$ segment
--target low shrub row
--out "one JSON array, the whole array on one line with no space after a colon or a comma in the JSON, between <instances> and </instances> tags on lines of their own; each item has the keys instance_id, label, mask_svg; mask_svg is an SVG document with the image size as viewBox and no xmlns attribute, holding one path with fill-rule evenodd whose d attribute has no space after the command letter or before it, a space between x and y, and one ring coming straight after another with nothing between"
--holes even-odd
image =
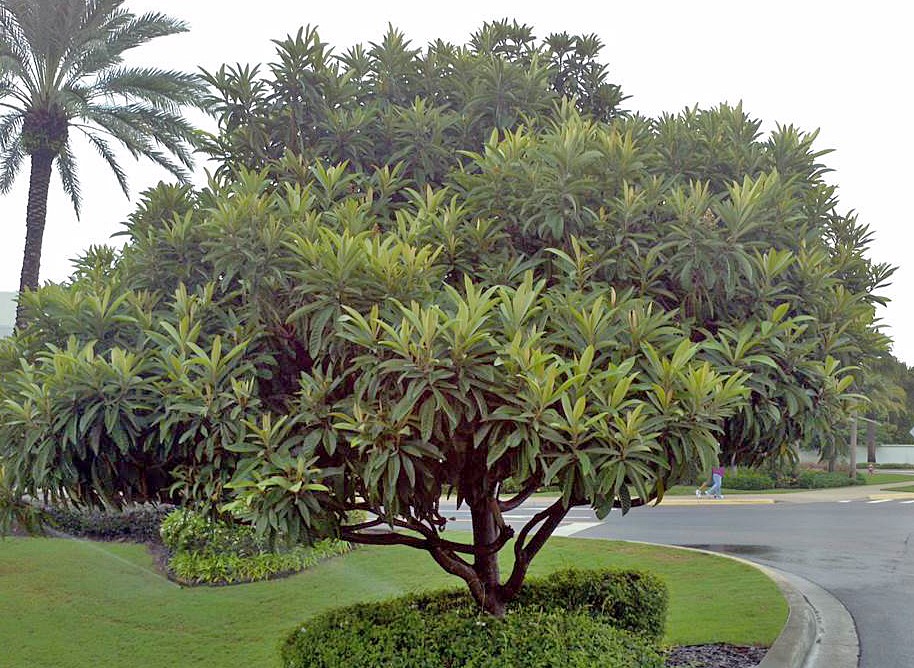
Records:
<instances>
[{"instance_id":1,"label":"low shrub row","mask_svg":"<svg viewBox=\"0 0 914 668\"><path fill-rule=\"evenodd\" d=\"M284 668L453 667L537 666L542 668L608 666L623 668L659 668L665 664L656 644L663 632L668 600L666 587L656 576L632 572L605 570L588 572L560 571L544 579L529 580L503 620L481 615L467 593L453 590L407 596L383 602L336 609L313 617L289 636L281 650Z\"/></svg>"},{"instance_id":2,"label":"low shrub row","mask_svg":"<svg viewBox=\"0 0 914 668\"><path fill-rule=\"evenodd\" d=\"M160 526L166 516L174 510L174 506L166 505L141 505L118 510L83 509L61 506L45 506L41 508L42 522L52 530L71 536L90 538L96 540L120 540L138 542L158 542Z\"/></svg>"},{"instance_id":3,"label":"low shrub row","mask_svg":"<svg viewBox=\"0 0 914 668\"><path fill-rule=\"evenodd\" d=\"M803 469L793 473L779 474L775 475L769 472L753 469L739 469L735 472L728 471L724 479L724 488L748 491L780 488L785 489L814 489L833 488L866 483L865 477L858 473L852 482L846 472L830 472L814 469Z\"/></svg>"},{"instance_id":4,"label":"low shrub row","mask_svg":"<svg viewBox=\"0 0 914 668\"><path fill-rule=\"evenodd\" d=\"M739 469L734 473L728 471L724 479L724 486L731 489L742 490L760 490L771 489L776 486L776 481L773 476L765 472L752 469Z\"/></svg>"},{"instance_id":5,"label":"low shrub row","mask_svg":"<svg viewBox=\"0 0 914 668\"><path fill-rule=\"evenodd\" d=\"M830 472L814 470L803 470L796 475L796 487L800 488L811 489L833 488L847 486L850 484L866 484L866 479L862 474L857 473L853 482L850 482L847 472Z\"/></svg>"},{"instance_id":6,"label":"low shrub row","mask_svg":"<svg viewBox=\"0 0 914 668\"><path fill-rule=\"evenodd\" d=\"M175 579L183 584L235 584L269 579L297 572L313 566L322 560L343 554L351 550L351 544L338 540L324 540L312 546L298 546L284 551L268 551L247 555L209 551L178 552L171 555L167 565Z\"/></svg>"},{"instance_id":7,"label":"low shrub row","mask_svg":"<svg viewBox=\"0 0 914 668\"><path fill-rule=\"evenodd\" d=\"M303 570L325 559L345 553L352 549L351 544L337 540L323 540L311 546L299 545L287 548L272 548L256 535L252 527L212 519L190 509L178 509L169 514L161 524L160 534L163 543L169 551L168 567L174 579L184 584L234 584L268 579Z\"/></svg>"}]
</instances>

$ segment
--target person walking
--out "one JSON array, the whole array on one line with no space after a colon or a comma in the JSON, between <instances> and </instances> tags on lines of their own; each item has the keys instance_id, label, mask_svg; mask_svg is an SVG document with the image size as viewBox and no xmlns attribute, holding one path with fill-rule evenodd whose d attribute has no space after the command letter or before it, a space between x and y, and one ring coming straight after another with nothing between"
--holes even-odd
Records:
<instances>
[{"instance_id":1,"label":"person walking","mask_svg":"<svg viewBox=\"0 0 914 668\"><path fill-rule=\"evenodd\" d=\"M712 467L711 472L712 483L709 489L705 493L705 495L717 499L723 499L722 490L722 484L725 473L725 467L719 465Z\"/></svg>"}]
</instances>

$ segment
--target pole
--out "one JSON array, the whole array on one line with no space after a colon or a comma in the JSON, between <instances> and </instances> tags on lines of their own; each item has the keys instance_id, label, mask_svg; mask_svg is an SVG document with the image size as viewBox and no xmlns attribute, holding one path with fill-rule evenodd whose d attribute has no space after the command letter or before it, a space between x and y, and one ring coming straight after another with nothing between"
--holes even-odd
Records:
<instances>
[{"instance_id":1,"label":"pole","mask_svg":"<svg viewBox=\"0 0 914 668\"><path fill-rule=\"evenodd\" d=\"M857 442L857 421L856 414L852 412L850 419L850 428L849 461L849 476L852 480L856 479Z\"/></svg>"}]
</instances>

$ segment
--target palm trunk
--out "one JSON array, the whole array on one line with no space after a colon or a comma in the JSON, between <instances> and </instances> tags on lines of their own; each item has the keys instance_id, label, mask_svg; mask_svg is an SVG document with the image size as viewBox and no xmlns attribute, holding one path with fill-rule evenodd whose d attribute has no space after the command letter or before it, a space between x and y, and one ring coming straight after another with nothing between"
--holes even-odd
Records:
<instances>
[{"instance_id":1,"label":"palm trunk","mask_svg":"<svg viewBox=\"0 0 914 668\"><path fill-rule=\"evenodd\" d=\"M39 150L31 155L30 183L27 208L26 227L26 236L21 274L15 326L17 330L22 329L25 325L23 304L21 296L27 290L35 290L38 286L43 236L46 220L49 186L54 154L46 150Z\"/></svg>"},{"instance_id":2,"label":"palm trunk","mask_svg":"<svg viewBox=\"0 0 914 668\"><path fill-rule=\"evenodd\" d=\"M867 451L867 459L868 463L876 463L876 423L872 420L867 423L866 431Z\"/></svg>"},{"instance_id":3,"label":"palm trunk","mask_svg":"<svg viewBox=\"0 0 914 668\"><path fill-rule=\"evenodd\" d=\"M850 433L849 454L848 458L849 464L849 470L848 475L853 481L856 477L857 444L858 436L858 424L856 415L851 416Z\"/></svg>"}]
</instances>

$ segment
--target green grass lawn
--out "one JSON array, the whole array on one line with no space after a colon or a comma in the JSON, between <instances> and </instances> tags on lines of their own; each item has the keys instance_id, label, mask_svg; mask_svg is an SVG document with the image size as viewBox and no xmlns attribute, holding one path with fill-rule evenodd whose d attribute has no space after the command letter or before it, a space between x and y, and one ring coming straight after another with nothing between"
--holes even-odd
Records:
<instances>
[{"instance_id":1,"label":"green grass lawn","mask_svg":"<svg viewBox=\"0 0 914 668\"><path fill-rule=\"evenodd\" d=\"M0 661L5 668L169 668L231 666L278 666L279 641L299 622L319 611L360 601L385 598L420 589L461 584L442 572L426 554L406 548L365 547L286 579L227 587L181 588L158 575L144 546L57 539L10 538L0 542ZM532 574L542 574L558 568L613 566L649 570L665 578L671 592L671 606L665 642L674 645L718 642L770 645L786 621L787 607L775 584L753 568L728 559L638 544L554 537L533 564Z\"/></svg>"},{"instance_id":2,"label":"green grass lawn","mask_svg":"<svg viewBox=\"0 0 914 668\"><path fill-rule=\"evenodd\" d=\"M914 485L909 485L905 486L889 488L886 488L880 491L893 492L914 492Z\"/></svg>"},{"instance_id":3,"label":"green grass lawn","mask_svg":"<svg viewBox=\"0 0 914 668\"><path fill-rule=\"evenodd\" d=\"M877 472L871 475L863 472L867 485L884 484L889 484L899 482L905 482L910 481L914 482L914 476L908 474L886 473L881 473Z\"/></svg>"}]
</instances>

